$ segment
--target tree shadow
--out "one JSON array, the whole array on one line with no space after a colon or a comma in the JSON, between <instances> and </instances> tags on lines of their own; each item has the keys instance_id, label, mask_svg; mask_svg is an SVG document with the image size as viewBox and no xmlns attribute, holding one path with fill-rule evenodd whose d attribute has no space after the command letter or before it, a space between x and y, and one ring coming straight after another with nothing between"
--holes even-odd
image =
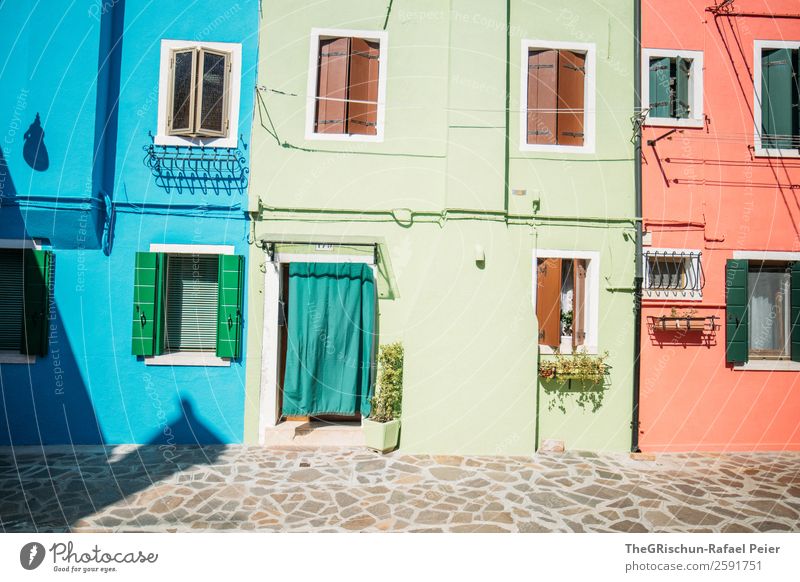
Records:
<instances>
[{"instance_id":1,"label":"tree shadow","mask_svg":"<svg viewBox=\"0 0 800 582\"><path fill-rule=\"evenodd\" d=\"M43 172L49 168L49 158L47 149L44 143L44 137L45 133L42 127L39 113L37 112L35 119L24 134L23 157L25 161L33 170Z\"/></svg>"},{"instance_id":2,"label":"tree shadow","mask_svg":"<svg viewBox=\"0 0 800 582\"><path fill-rule=\"evenodd\" d=\"M602 407L607 389L606 383L578 380L569 380L561 381L549 379L542 381L542 386L548 398L548 411L557 409L566 415L568 404L573 403L582 409L589 409L592 413L596 412Z\"/></svg>"},{"instance_id":3,"label":"tree shadow","mask_svg":"<svg viewBox=\"0 0 800 582\"><path fill-rule=\"evenodd\" d=\"M220 438L196 416L190 401L180 398L180 416L165 424L145 445L131 449L118 456L109 448L99 447L83 450L72 447L25 449L12 449L0 452L0 488L6 495L0 503L0 525L5 532L50 532L69 531L82 519L95 514L114 504L121 504L114 514L103 518L110 528L129 523L134 527L146 526L153 516L135 515L120 502L194 466L214 464L226 448ZM203 443L203 446L177 446L177 442Z\"/></svg>"}]
</instances>

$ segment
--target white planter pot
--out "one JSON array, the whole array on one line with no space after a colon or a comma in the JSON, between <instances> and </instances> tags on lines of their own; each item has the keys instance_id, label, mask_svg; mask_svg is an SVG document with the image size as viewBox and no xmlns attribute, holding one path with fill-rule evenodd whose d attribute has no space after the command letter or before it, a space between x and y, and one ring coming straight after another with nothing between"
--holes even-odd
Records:
<instances>
[{"instance_id":1,"label":"white planter pot","mask_svg":"<svg viewBox=\"0 0 800 582\"><path fill-rule=\"evenodd\" d=\"M560 354L572 354L573 350L572 341L572 336L561 336L560 349Z\"/></svg>"},{"instance_id":2,"label":"white planter pot","mask_svg":"<svg viewBox=\"0 0 800 582\"><path fill-rule=\"evenodd\" d=\"M371 449L383 453L385 453L398 447L399 440L400 420L398 419L383 423L372 421L368 419L362 419L362 429L366 446Z\"/></svg>"}]
</instances>

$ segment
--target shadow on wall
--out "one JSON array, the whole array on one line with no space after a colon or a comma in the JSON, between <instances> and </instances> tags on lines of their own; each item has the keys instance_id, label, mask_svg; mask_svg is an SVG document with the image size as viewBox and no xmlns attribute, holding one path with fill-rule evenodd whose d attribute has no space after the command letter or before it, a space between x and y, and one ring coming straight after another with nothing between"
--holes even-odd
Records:
<instances>
[{"instance_id":1,"label":"shadow on wall","mask_svg":"<svg viewBox=\"0 0 800 582\"><path fill-rule=\"evenodd\" d=\"M163 429L145 445L134 449L117 458L107 448L87 451L56 452L52 451L18 452L11 450L9 459L4 459L3 464L20 468L13 480L0 478L4 491L12 493L0 505L0 522L4 531L46 532L67 530L83 518L99 512L104 508L143 491L174 475L198 465L212 465L226 449L218 437L195 416L191 405L186 399L180 399L181 416L169 423L172 435ZM117 527L124 521L131 521L138 526L149 524L139 522L127 509L121 508L120 517L104 517L104 526ZM185 442L203 442L211 446L197 447L178 447L170 442L173 437L178 440L180 434ZM160 513L168 514L171 509L167 501L155 495L151 501L164 507Z\"/></svg>"},{"instance_id":2,"label":"shadow on wall","mask_svg":"<svg viewBox=\"0 0 800 582\"><path fill-rule=\"evenodd\" d=\"M42 127L39 113L37 113L34 121L29 127L24 135L23 156L26 163L35 171L46 171L49 167L49 158L47 149L44 143L44 131Z\"/></svg>"},{"instance_id":3,"label":"shadow on wall","mask_svg":"<svg viewBox=\"0 0 800 582\"><path fill-rule=\"evenodd\" d=\"M15 197L17 193L9 171L2 147L0 147L0 207L3 207L3 198L8 197ZM0 231L0 232L5 233L5 229ZM0 225L4 225L1 221Z\"/></svg>"}]
</instances>

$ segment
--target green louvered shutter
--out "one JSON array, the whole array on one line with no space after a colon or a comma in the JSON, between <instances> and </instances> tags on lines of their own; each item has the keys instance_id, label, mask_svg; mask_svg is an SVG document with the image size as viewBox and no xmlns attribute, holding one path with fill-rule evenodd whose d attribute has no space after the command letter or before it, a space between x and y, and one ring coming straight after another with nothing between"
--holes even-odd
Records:
<instances>
[{"instance_id":1,"label":"green louvered shutter","mask_svg":"<svg viewBox=\"0 0 800 582\"><path fill-rule=\"evenodd\" d=\"M748 277L748 260L727 260L726 268L726 362L731 363L748 362L749 346L747 281Z\"/></svg>"},{"instance_id":2,"label":"green louvered shutter","mask_svg":"<svg viewBox=\"0 0 800 582\"><path fill-rule=\"evenodd\" d=\"M651 58L649 66L649 117L664 118L670 117L671 107L671 81L670 77L671 67L670 58Z\"/></svg>"},{"instance_id":3,"label":"green louvered shutter","mask_svg":"<svg viewBox=\"0 0 800 582\"><path fill-rule=\"evenodd\" d=\"M48 354L48 332L50 312L50 286L52 266L52 253L48 251L25 249L24 254L24 339L22 347L22 353L43 356Z\"/></svg>"},{"instance_id":4,"label":"green louvered shutter","mask_svg":"<svg viewBox=\"0 0 800 582\"><path fill-rule=\"evenodd\" d=\"M797 134L797 85L793 77L798 52L788 49L767 49L762 52L762 93L761 97L762 147L766 149L780 149L796 147L793 143L792 136Z\"/></svg>"},{"instance_id":5,"label":"green louvered shutter","mask_svg":"<svg viewBox=\"0 0 800 582\"><path fill-rule=\"evenodd\" d=\"M796 262L791 265L791 290L790 294L791 306L791 329L790 333L791 343L791 357L792 361L800 361L800 262Z\"/></svg>"},{"instance_id":6,"label":"green louvered shutter","mask_svg":"<svg viewBox=\"0 0 800 582\"><path fill-rule=\"evenodd\" d=\"M236 255L219 255L219 298L216 355L220 357L224 357L236 359L240 356L243 318L242 312L244 279L244 257Z\"/></svg>"},{"instance_id":7,"label":"green louvered shutter","mask_svg":"<svg viewBox=\"0 0 800 582\"><path fill-rule=\"evenodd\" d=\"M163 299L165 255L161 253L143 252L136 252L134 287L134 299L132 329L132 354L139 356L152 356L161 354L163 333L161 320Z\"/></svg>"},{"instance_id":8,"label":"green louvered shutter","mask_svg":"<svg viewBox=\"0 0 800 582\"><path fill-rule=\"evenodd\" d=\"M674 117L679 118L687 118L691 115L689 101L689 91L691 68L691 60L681 58L677 58L676 62L675 83Z\"/></svg>"},{"instance_id":9,"label":"green louvered shutter","mask_svg":"<svg viewBox=\"0 0 800 582\"><path fill-rule=\"evenodd\" d=\"M24 314L23 253L20 249L0 249L0 351L22 351L23 323Z\"/></svg>"},{"instance_id":10,"label":"green louvered shutter","mask_svg":"<svg viewBox=\"0 0 800 582\"><path fill-rule=\"evenodd\" d=\"M218 296L218 255L182 254L170 254L168 258L167 275L165 348L169 351L211 352L216 349Z\"/></svg>"}]
</instances>

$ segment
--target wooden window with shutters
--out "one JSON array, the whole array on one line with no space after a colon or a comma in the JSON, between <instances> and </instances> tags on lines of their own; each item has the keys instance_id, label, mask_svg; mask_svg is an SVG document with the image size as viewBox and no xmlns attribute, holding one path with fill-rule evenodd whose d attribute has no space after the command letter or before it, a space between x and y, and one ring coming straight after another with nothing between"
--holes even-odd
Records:
<instances>
[{"instance_id":1,"label":"wooden window with shutters","mask_svg":"<svg viewBox=\"0 0 800 582\"><path fill-rule=\"evenodd\" d=\"M649 118L668 118L683 119L691 117L693 96L690 91L691 81L694 69L692 59L680 57L667 57L658 56L649 58L649 103Z\"/></svg>"},{"instance_id":2,"label":"wooden window with shutters","mask_svg":"<svg viewBox=\"0 0 800 582\"><path fill-rule=\"evenodd\" d=\"M379 96L380 42L357 37L339 37L337 38L321 38L319 42L314 127L314 132L322 134L377 135Z\"/></svg>"},{"instance_id":3,"label":"wooden window with shutters","mask_svg":"<svg viewBox=\"0 0 800 582\"><path fill-rule=\"evenodd\" d=\"M586 112L586 53L569 50L541 49L531 49L528 53L527 96L527 143L575 146L583 146L585 142Z\"/></svg>"},{"instance_id":4,"label":"wooden window with shutters","mask_svg":"<svg viewBox=\"0 0 800 582\"><path fill-rule=\"evenodd\" d=\"M0 252L0 353L35 355L43 356L48 353L48 335L53 265L53 256L51 251L28 249L12 249L2 248Z\"/></svg>"},{"instance_id":5,"label":"wooden window with shutters","mask_svg":"<svg viewBox=\"0 0 800 582\"><path fill-rule=\"evenodd\" d=\"M174 136L199 137L227 137L230 126L230 75L232 68L232 60L231 53L198 46L171 50L169 65L166 134Z\"/></svg>"},{"instance_id":6,"label":"wooden window with shutters","mask_svg":"<svg viewBox=\"0 0 800 582\"><path fill-rule=\"evenodd\" d=\"M761 108L760 131L762 149L800 149L800 49L776 48L761 50L761 89L760 102Z\"/></svg>"},{"instance_id":7,"label":"wooden window with shutters","mask_svg":"<svg viewBox=\"0 0 800 582\"><path fill-rule=\"evenodd\" d=\"M542 258L537 261L537 282L536 313L539 329L539 345L548 346L554 349L560 348L562 337L571 337L571 344L573 349L584 346L586 341L587 302L587 272L588 260L582 259Z\"/></svg>"},{"instance_id":8,"label":"wooden window with shutters","mask_svg":"<svg viewBox=\"0 0 800 582\"><path fill-rule=\"evenodd\" d=\"M244 262L243 256L190 253L141 252L136 255L132 344L132 354L139 356L152 357L175 353L211 353L220 358L238 359L241 354L243 319Z\"/></svg>"}]
</instances>

